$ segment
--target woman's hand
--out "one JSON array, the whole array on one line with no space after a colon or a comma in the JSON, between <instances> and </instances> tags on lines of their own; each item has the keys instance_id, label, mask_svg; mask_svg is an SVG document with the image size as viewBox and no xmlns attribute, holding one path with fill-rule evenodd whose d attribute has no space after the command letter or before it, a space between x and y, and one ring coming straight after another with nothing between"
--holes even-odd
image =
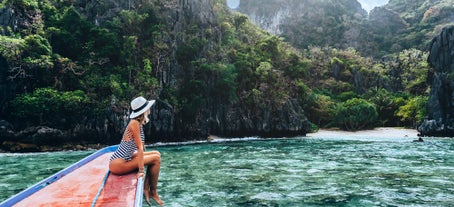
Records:
<instances>
[{"instance_id":1,"label":"woman's hand","mask_svg":"<svg viewBox=\"0 0 454 207\"><path fill-rule=\"evenodd\" d=\"M145 175L143 171L141 172L140 170L137 174L137 178L144 177L144 175Z\"/></svg>"}]
</instances>

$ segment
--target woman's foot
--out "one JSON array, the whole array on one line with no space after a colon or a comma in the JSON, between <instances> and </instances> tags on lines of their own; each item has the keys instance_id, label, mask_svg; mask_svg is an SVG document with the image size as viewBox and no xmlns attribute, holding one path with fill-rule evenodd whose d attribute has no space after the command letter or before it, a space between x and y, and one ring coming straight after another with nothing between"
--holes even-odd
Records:
<instances>
[{"instance_id":1,"label":"woman's foot","mask_svg":"<svg viewBox=\"0 0 454 207\"><path fill-rule=\"evenodd\" d=\"M152 193L151 197L158 205L162 206L164 203L160 198L158 194L155 192L153 193Z\"/></svg>"},{"instance_id":2,"label":"woman's foot","mask_svg":"<svg viewBox=\"0 0 454 207\"><path fill-rule=\"evenodd\" d=\"M151 206L150 197L159 205L162 206L164 202L162 201L157 193L152 194L149 190L144 190L144 194L146 203L150 206Z\"/></svg>"},{"instance_id":3,"label":"woman's foot","mask_svg":"<svg viewBox=\"0 0 454 207\"><path fill-rule=\"evenodd\" d=\"M146 203L150 206L151 206L150 198L150 194L151 195L149 190L144 190L144 194Z\"/></svg>"}]
</instances>

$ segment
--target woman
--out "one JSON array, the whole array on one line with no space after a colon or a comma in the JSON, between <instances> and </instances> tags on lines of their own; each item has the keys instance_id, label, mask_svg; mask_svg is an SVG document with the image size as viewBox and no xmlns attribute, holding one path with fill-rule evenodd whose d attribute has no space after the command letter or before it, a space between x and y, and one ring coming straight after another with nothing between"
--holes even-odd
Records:
<instances>
[{"instance_id":1,"label":"woman","mask_svg":"<svg viewBox=\"0 0 454 207\"><path fill-rule=\"evenodd\" d=\"M148 117L150 113L150 108L155 102L155 100L148 101L142 97L138 97L131 101L131 106L132 112L130 116L130 121L124 132L121 142L119 146L110 159L109 168L112 174L121 175L126 174L134 171L138 169L137 177L144 177L144 166L148 166L147 169L144 184L144 193L147 203L151 205L149 198L151 197L157 204L162 205L163 203L158 194L157 190L157 186L160 169L160 153L156 151L145 152L145 148L144 144L145 138L143 130L143 125L149 121Z\"/></svg>"}]
</instances>

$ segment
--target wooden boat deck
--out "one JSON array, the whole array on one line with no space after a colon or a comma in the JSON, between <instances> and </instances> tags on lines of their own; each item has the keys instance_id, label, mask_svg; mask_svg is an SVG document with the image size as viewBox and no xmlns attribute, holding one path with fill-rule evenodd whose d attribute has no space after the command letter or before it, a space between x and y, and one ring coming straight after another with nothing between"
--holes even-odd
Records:
<instances>
[{"instance_id":1,"label":"wooden boat deck","mask_svg":"<svg viewBox=\"0 0 454 207\"><path fill-rule=\"evenodd\" d=\"M105 178L108 168L109 159L112 153L110 152L101 155L69 173L64 175L57 180L45 186L12 206L17 207L28 207L30 206L45 207L49 206L56 207L70 206L74 207L91 206ZM137 182L136 173L131 173L126 175L120 176L109 174L108 178L101 193L100 193L96 202L95 206L100 207L100 206L119 207L134 206L136 195L136 190Z\"/></svg>"}]
</instances>

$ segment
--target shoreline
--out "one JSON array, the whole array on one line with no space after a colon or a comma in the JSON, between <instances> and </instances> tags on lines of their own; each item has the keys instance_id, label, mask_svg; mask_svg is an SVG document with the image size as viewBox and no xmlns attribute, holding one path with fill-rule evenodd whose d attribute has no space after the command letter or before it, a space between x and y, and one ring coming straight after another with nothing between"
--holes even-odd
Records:
<instances>
[{"instance_id":1,"label":"shoreline","mask_svg":"<svg viewBox=\"0 0 454 207\"><path fill-rule=\"evenodd\" d=\"M320 138L382 138L384 137L389 138L418 139L418 131L415 129L410 129L394 127L379 127L369 130L349 131L345 131L338 129L320 129L316 132L312 133L308 133L304 136L295 136L297 137ZM19 153L42 152L74 151L93 150L98 150L108 145L102 144L93 144L81 143L65 144L61 146L56 146L52 147L48 146L42 146L40 147L33 145L27 148L28 144L16 143L17 145L22 147L17 150L8 151L0 149L0 153ZM258 140L266 140L271 138L256 137L252 136L250 137L226 138L210 135L206 139L178 142L158 142L147 144L145 145L151 148L165 146L188 145L192 144L215 143ZM3 142L3 144L8 143L13 147L14 143ZM290 137L280 137L283 138L292 138Z\"/></svg>"},{"instance_id":2,"label":"shoreline","mask_svg":"<svg viewBox=\"0 0 454 207\"><path fill-rule=\"evenodd\" d=\"M309 133L305 136L310 137L315 137L313 138L322 137L334 136L337 137L365 137L376 138L380 137L399 138L418 138L419 132L415 129L411 129L395 127L378 127L373 129L368 130L352 131L345 131L338 129L321 129L318 131L313 133Z\"/></svg>"}]
</instances>

